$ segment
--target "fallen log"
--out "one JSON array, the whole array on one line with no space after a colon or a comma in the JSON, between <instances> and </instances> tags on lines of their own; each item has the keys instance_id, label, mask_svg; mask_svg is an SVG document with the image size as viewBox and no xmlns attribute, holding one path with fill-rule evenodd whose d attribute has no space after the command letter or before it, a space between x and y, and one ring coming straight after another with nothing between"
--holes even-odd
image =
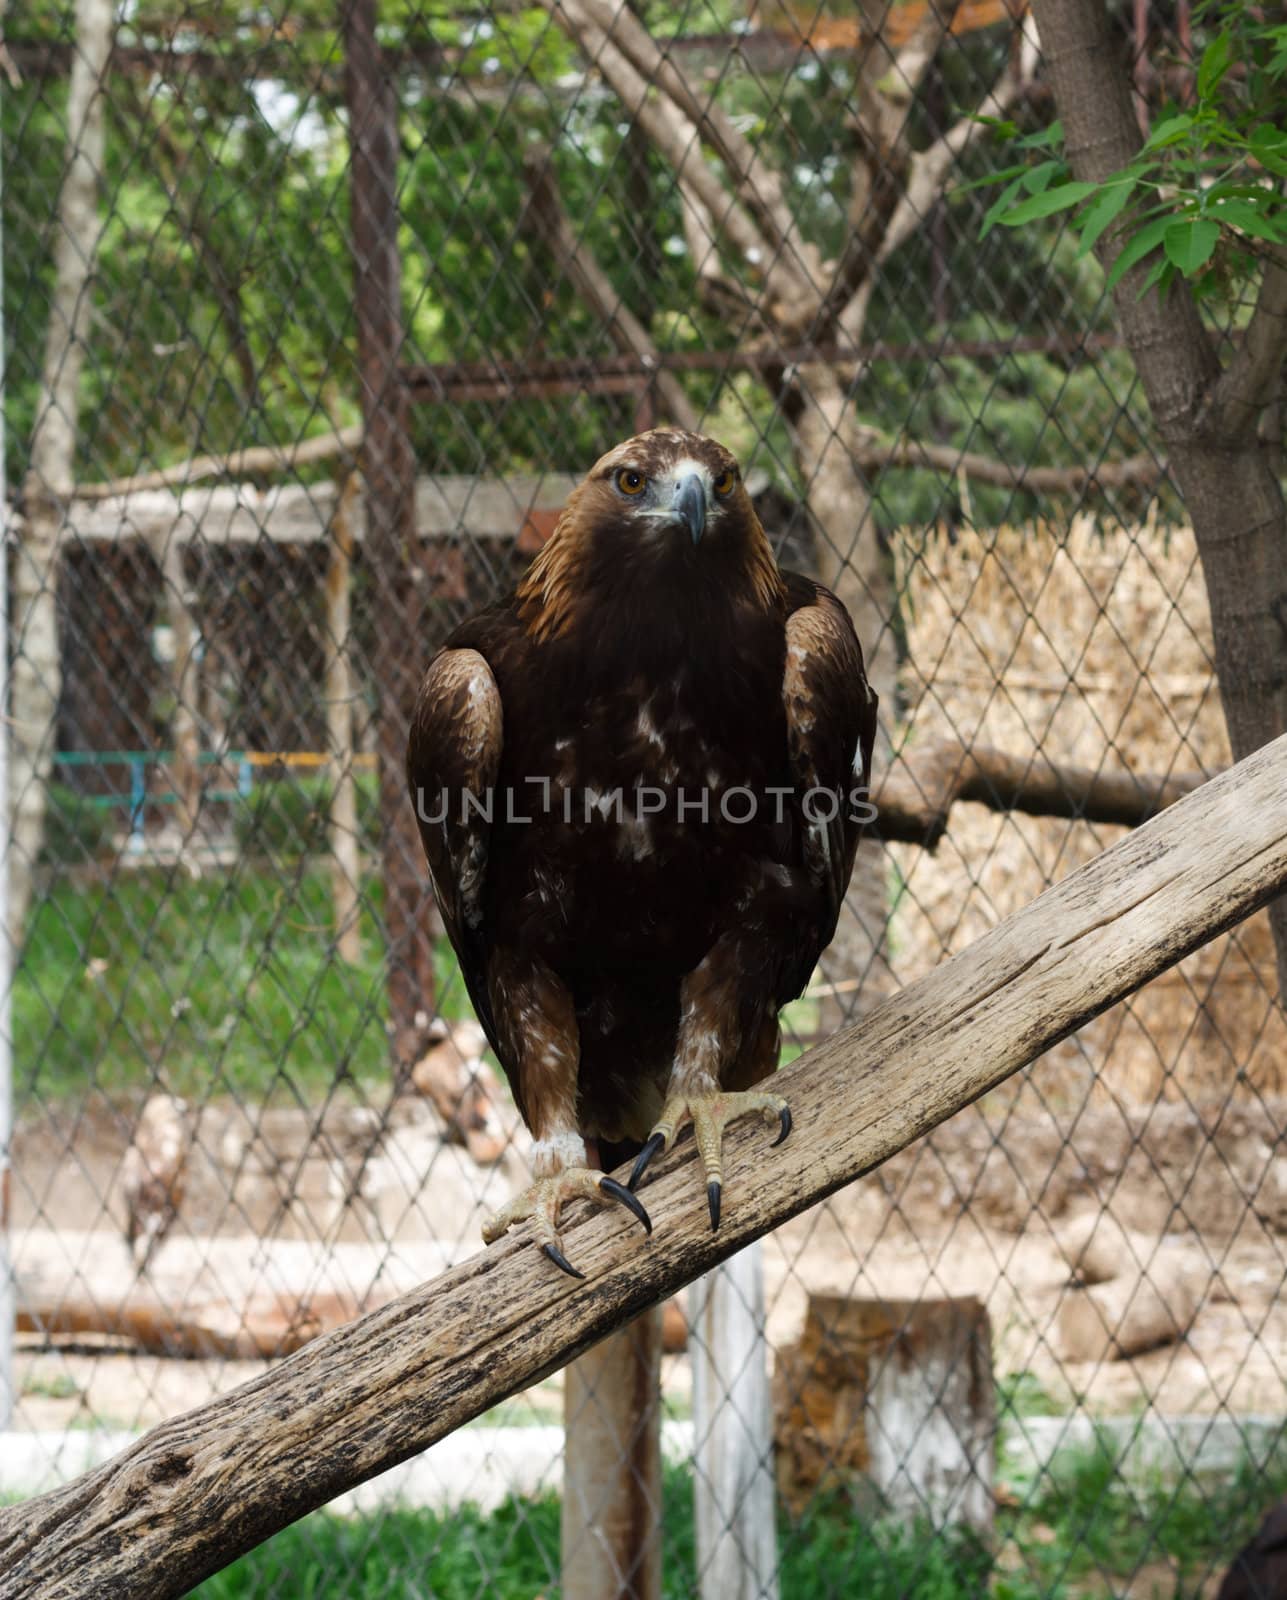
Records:
<instances>
[{"instance_id":1,"label":"fallen log","mask_svg":"<svg viewBox=\"0 0 1287 1600\"><path fill-rule=\"evenodd\" d=\"M711 1232L690 1138L661 1160L643 1191L655 1225L649 1240L599 1209L569 1217L566 1240L587 1281L555 1273L522 1230L412 1293L310 1343L247 1384L159 1426L111 1461L74 1482L0 1514L0 1591L10 1600L103 1600L110 1596L171 1600L310 1510L418 1452L501 1400L554 1371L623 1323L771 1229L865 1173L1004 1080L1055 1042L1287 888L1287 734L1130 834L977 942L784 1071L779 1084L795 1111L796 1133L771 1151L758 1124L737 1124L726 1141L726 1213L719 1233Z\"/></svg>"}]
</instances>

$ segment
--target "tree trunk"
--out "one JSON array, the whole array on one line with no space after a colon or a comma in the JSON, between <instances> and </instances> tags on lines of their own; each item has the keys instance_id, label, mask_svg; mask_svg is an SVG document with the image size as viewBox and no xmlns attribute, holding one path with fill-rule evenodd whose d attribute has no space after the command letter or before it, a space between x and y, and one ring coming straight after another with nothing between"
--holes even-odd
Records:
<instances>
[{"instance_id":1,"label":"tree trunk","mask_svg":"<svg viewBox=\"0 0 1287 1600\"><path fill-rule=\"evenodd\" d=\"M20 533L13 580L13 660L11 673L9 938L15 950L20 946L31 896L32 874L43 843L48 781L55 751L56 715L62 685L57 596L59 536L65 502L73 487L80 381L90 309L90 284L99 240L98 185L103 163L104 105L101 87L112 41L113 8L109 0L76 0L76 42L68 90L66 156L56 222L55 281L28 472L22 489L25 520Z\"/></svg>"},{"instance_id":2,"label":"tree trunk","mask_svg":"<svg viewBox=\"0 0 1287 1600\"><path fill-rule=\"evenodd\" d=\"M421 593L415 581L415 467L407 424L407 394L399 372L403 336L397 200L397 101L375 35L375 0L352 0L345 14L346 84L350 147L351 220L360 375L365 435L363 465L366 488L366 558L374 623L371 671L379 696L377 742L390 1040L396 1076L403 1079L423 1047L434 1008L432 949L427 929L429 896L414 813L406 795L405 758L409 708L424 664L415 649L421 638Z\"/></svg>"},{"instance_id":3,"label":"tree trunk","mask_svg":"<svg viewBox=\"0 0 1287 1600\"><path fill-rule=\"evenodd\" d=\"M1139 294L1146 265L1127 273L1114 293L1117 314L1193 525L1210 603L1218 680L1233 754L1238 760L1287 729L1287 511L1269 454L1258 442L1257 421L1287 348L1287 267L1267 267L1255 316L1238 354L1224 372L1186 283L1175 282L1164 303L1155 291ZM1126 74L1117 63L1103 0L1034 0L1033 7L1066 136L1068 158L1078 180L1099 181L1130 162L1142 143ZM1270 907L1278 958L1280 996L1287 997L1287 900ZM1105 237L1096 250L1106 269L1121 245Z\"/></svg>"},{"instance_id":4,"label":"tree trunk","mask_svg":"<svg viewBox=\"0 0 1287 1600\"><path fill-rule=\"evenodd\" d=\"M832 368L819 365L803 369L798 376L803 404L792 425L796 462L811 520L817 575L846 605L863 649L868 677L880 698L880 733L874 758L878 773L888 766L890 731L897 719L897 662L891 623L894 601L889 566L880 549L869 491L854 450L855 409ZM871 840L860 843L845 909L821 967L830 982L842 984L843 1000L827 999L820 1031L830 1030L896 987L886 936L888 909L884 849Z\"/></svg>"}]
</instances>

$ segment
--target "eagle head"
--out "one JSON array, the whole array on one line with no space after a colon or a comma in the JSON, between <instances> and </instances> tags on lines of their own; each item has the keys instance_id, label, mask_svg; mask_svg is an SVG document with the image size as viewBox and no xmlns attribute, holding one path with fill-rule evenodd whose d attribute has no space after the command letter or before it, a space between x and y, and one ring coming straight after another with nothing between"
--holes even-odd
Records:
<instances>
[{"instance_id":1,"label":"eagle head","mask_svg":"<svg viewBox=\"0 0 1287 1600\"><path fill-rule=\"evenodd\" d=\"M730 594L745 593L764 609L781 604L782 583L770 545L747 493L736 457L715 439L677 429L658 428L626 440L601 456L571 496L550 539L520 586L519 596L528 625L539 638L563 631L579 600L633 592L653 580L687 591L696 586Z\"/></svg>"}]
</instances>

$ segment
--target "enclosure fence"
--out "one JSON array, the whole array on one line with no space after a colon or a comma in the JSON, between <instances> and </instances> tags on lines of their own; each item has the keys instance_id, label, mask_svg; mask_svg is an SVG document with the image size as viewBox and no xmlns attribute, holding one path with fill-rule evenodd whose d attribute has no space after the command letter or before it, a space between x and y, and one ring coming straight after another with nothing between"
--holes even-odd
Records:
<instances>
[{"instance_id":1,"label":"enclosure fence","mask_svg":"<svg viewBox=\"0 0 1287 1600\"><path fill-rule=\"evenodd\" d=\"M601 0L323 7L41 1L6 14L0 56L9 824L0 1109L9 1196L0 1293L0 1495L26 1495L77 1474L138 1434L472 1255L485 1217L528 1182L531 1142L474 1016L432 899L401 765L409 708L430 656L457 623L514 586L596 457L639 429L674 423L728 444L782 564L821 577L851 610L882 705L875 804L835 941L783 1021L785 1063L933 968L1229 760L1202 565L1097 269L1054 215L1027 228L986 227L994 174L1013 159L994 122L1032 134L1055 116L1035 26L1022 3L964 0L824 10L787 3L647 7ZM659 1345L664 1542L628 1578L635 1592L729 1596L1204 1594L1286 1488L1287 1037L1268 919L1260 913L1083 1028L925 1140L729 1262L635 1329ZM566 1437L611 1437L621 1369L587 1358L294 1528L202 1591L210 1594L575 1595L596 1531L596 1468L563 1469ZM1150 3L1109 12L1144 125L1191 77L1202 16ZM725 1207L757 1177L730 1171Z\"/></svg>"}]
</instances>

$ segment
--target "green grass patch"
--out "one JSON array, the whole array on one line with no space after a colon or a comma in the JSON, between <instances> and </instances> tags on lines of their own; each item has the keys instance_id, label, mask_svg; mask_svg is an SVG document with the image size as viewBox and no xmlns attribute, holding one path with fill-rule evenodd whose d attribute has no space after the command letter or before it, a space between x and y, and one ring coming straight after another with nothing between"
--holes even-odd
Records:
<instances>
[{"instance_id":1,"label":"green grass patch","mask_svg":"<svg viewBox=\"0 0 1287 1600\"><path fill-rule=\"evenodd\" d=\"M1195 1600L1208 1576L1226 1566L1287 1482L1287 1468L1246 1465L1220 1484L1129 1487L1120 1476L1107 1439L1085 1452L1066 1452L1023 1506L1000 1514L993 1551L966 1532L936 1532L926 1525L867 1518L842 1496L824 1498L799 1521L779 1517L781 1600L980 1600L1081 1600L1081 1596L1123 1594L1145 1564L1173 1563L1172 1575L1159 1577L1155 1600ZM468 1506L452 1514L394 1510L380 1517L346 1519L322 1511L300 1522L195 1590L202 1600L265 1600L289 1593L293 1600L425 1600L530 1600L558 1593L559 1501L549 1494L531 1501L510 1500L488 1515ZM664 1479L664 1594L668 1600L686 1600L697 1592L691 1472L669 1467Z\"/></svg>"},{"instance_id":2,"label":"green grass patch","mask_svg":"<svg viewBox=\"0 0 1287 1600\"><path fill-rule=\"evenodd\" d=\"M86 887L69 879L59 880L34 912L12 995L18 1105L82 1097L94 1087L109 1095L136 1092L152 1082L201 1102L229 1091L248 1099L316 1102L345 1080L369 1093L388 1084L383 944L378 925L380 886L375 880L363 886L362 959L351 967L335 954L329 871L303 860L282 864L271 874L246 864L194 880L183 869L119 871L108 884ZM468 1001L446 941L436 953L439 1010L450 1017L468 1013Z\"/></svg>"},{"instance_id":3,"label":"green grass patch","mask_svg":"<svg viewBox=\"0 0 1287 1600\"><path fill-rule=\"evenodd\" d=\"M451 1515L394 1510L379 1518L344 1519L323 1512L308 1518L242 1559L194 1592L202 1600L264 1600L289 1593L293 1600L429 1600L529 1600L558 1592L560 1503L554 1494L529 1501L510 1500L487 1516L468 1506ZM946 1600L984 1593L990 1559L968 1536L933 1536L918 1528L869 1528L847 1508L832 1500L794 1526L782 1524L782 1600L821 1600L827 1596L862 1596L864 1600ZM668 1600L689 1600L697 1591L691 1475L674 1467L665 1473L663 1522L665 1546L663 1592Z\"/></svg>"}]
</instances>

